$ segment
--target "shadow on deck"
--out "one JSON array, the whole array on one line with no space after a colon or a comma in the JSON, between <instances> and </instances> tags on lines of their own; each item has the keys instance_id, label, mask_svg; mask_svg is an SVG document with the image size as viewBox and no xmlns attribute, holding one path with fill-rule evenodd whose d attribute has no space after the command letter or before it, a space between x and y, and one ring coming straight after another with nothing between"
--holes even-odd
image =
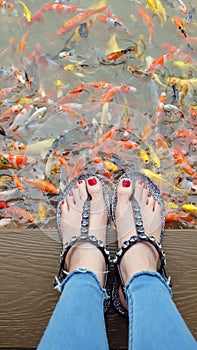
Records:
<instances>
[{"instance_id":1,"label":"shadow on deck","mask_svg":"<svg viewBox=\"0 0 197 350\"><path fill-rule=\"evenodd\" d=\"M0 232L0 277L1 281L0 290L0 349L35 349L48 323L50 317L60 295L53 290L53 279L58 270L59 252L61 245L37 229L19 229L17 230L5 230ZM196 301L197 281L196 275L197 269L196 255L197 235L197 230L167 230L163 242L163 247L167 254L167 273L172 276L173 284L173 299L187 324L195 337L197 336L197 305ZM111 309L106 316L107 331L110 345L110 349L127 349L128 327L126 319L117 314ZM111 244L110 248L113 253L115 249L115 244Z\"/></svg>"}]
</instances>

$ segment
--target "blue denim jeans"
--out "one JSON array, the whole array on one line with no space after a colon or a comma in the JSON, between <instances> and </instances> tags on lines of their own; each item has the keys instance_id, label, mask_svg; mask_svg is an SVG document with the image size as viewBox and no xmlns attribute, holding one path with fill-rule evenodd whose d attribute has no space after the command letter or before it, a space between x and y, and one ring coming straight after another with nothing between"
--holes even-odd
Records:
<instances>
[{"instance_id":1,"label":"blue denim jeans","mask_svg":"<svg viewBox=\"0 0 197 350\"><path fill-rule=\"evenodd\" d=\"M69 274L62 284L62 293L38 347L37 350L105 350L109 349L106 331L103 307L103 302L106 292L101 286L95 275L90 271L83 269L78 269ZM197 344L177 309L171 298L171 291L162 278L157 272L143 271L134 275L128 283L126 287L127 300L129 315L129 350L192 350L197 349Z\"/></svg>"}]
</instances>

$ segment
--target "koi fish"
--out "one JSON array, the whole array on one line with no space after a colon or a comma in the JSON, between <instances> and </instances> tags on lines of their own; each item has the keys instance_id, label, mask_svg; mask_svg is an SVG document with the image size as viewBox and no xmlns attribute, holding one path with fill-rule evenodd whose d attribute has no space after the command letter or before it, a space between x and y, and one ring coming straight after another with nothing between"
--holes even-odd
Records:
<instances>
[{"instance_id":1,"label":"koi fish","mask_svg":"<svg viewBox=\"0 0 197 350\"><path fill-rule=\"evenodd\" d=\"M119 86L113 87L102 96L100 100L101 103L110 102L115 93L123 93L136 92L137 90L136 88L128 85L123 85Z\"/></svg>"},{"instance_id":2,"label":"koi fish","mask_svg":"<svg viewBox=\"0 0 197 350\"><path fill-rule=\"evenodd\" d=\"M190 176L195 177L196 175L196 171L194 170L189 162L185 156L179 151L173 148L170 148L170 150L174 157L174 163L178 165L179 165L182 170L183 171L190 175Z\"/></svg>"},{"instance_id":3,"label":"koi fish","mask_svg":"<svg viewBox=\"0 0 197 350\"><path fill-rule=\"evenodd\" d=\"M148 14L148 13L141 8L138 8L138 12L140 15L144 20L148 27L149 31L149 43L150 45L152 40L153 34L153 25L151 17Z\"/></svg>"},{"instance_id":4,"label":"koi fish","mask_svg":"<svg viewBox=\"0 0 197 350\"><path fill-rule=\"evenodd\" d=\"M140 147L138 151L139 153L139 155L146 164L149 163L149 158L148 154L144 149Z\"/></svg>"},{"instance_id":5,"label":"koi fish","mask_svg":"<svg viewBox=\"0 0 197 350\"><path fill-rule=\"evenodd\" d=\"M171 116L176 116L182 118L184 118L184 114L183 111L176 106L171 104L164 104L163 109L164 111L167 115L173 117Z\"/></svg>"},{"instance_id":6,"label":"koi fish","mask_svg":"<svg viewBox=\"0 0 197 350\"><path fill-rule=\"evenodd\" d=\"M177 222L175 221L180 221L193 222L193 219L188 216L182 215L184 214L174 213L169 213L168 215L167 213L165 220L166 218L166 223L174 221Z\"/></svg>"},{"instance_id":7,"label":"koi fish","mask_svg":"<svg viewBox=\"0 0 197 350\"><path fill-rule=\"evenodd\" d=\"M101 63L108 63L115 62L120 58L132 52L136 52L138 51L136 46L129 46L128 48L113 52L109 54L104 58L102 58Z\"/></svg>"},{"instance_id":8,"label":"koi fish","mask_svg":"<svg viewBox=\"0 0 197 350\"><path fill-rule=\"evenodd\" d=\"M24 191L24 188L22 183L20 179L17 174L15 174L12 170L12 175L16 188L20 190L20 191Z\"/></svg>"},{"instance_id":9,"label":"koi fish","mask_svg":"<svg viewBox=\"0 0 197 350\"><path fill-rule=\"evenodd\" d=\"M4 122L8 120L13 117L14 117L23 109L23 105L19 104L12 106L1 115L0 119L3 123Z\"/></svg>"},{"instance_id":10,"label":"koi fish","mask_svg":"<svg viewBox=\"0 0 197 350\"><path fill-rule=\"evenodd\" d=\"M155 117L152 118L152 121L154 121L156 126L158 126L159 121L160 121L163 115L164 110L164 106L166 103L166 93L164 92L162 92L160 96L158 101L157 106Z\"/></svg>"},{"instance_id":11,"label":"koi fish","mask_svg":"<svg viewBox=\"0 0 197 350\"><path fill-rule=\"evenodd\" d=\"M47 181L41 180L43 179L26 178L22 178L22 182L23 181L31 185L37 189L37 190L41 190L41 191L53 194L59 194L59 188L53 184Z\"/></svg>"},{"instance_id":12,"label":"koi fish","mask_svg":"<svg viewBox=\"0 0 197 350\"><path fill-rule=\"evenodd\" d=\"M167 61L174 57L175 53L174 51L170 51L172 52L168 52L168 53L161 56L160 56L154 60L153 61L147 70L149 71L149 72L159 68L163 66Z\"/></svg>"},{"instance_id":13,"label":"koi fish","mask_svg":"<svg viewBox=\"0 0 197 350\"><path fill-rule=\"evenodd\" d=\"M19 3L23 6L25 18L26 18L27 22L31 22L31 12L28 8L22 1L18 0L18 4Z\"/></svg>"},{"instance_id":14,"label":"koi fish","mask_svg":"<svg viewBox=\"0 0 197 350\"><path fill-rule=\"evenodd\" d=\"M107 16L98 16L98 20L104 23L107 23L114 26L116 28L121 30L125 32L126 34L131 35L131 34L121 21L118 17L113 14L112 12L108 11L107 14Z\"/></svg>"},{"instance_id":15,"label":"koi fish","mask_svg":"<svg viewBox=\"0 0 197 350\"><path fill-rule=\"evenodd\" d=\"M73 94L80 93L86 90L88 89L86 88L97 88L95 89L99 88L110 89L114 86L112 84L104 81L96 81L98 82L93 82L81 84L77 86L69 92L69 94Z\"/></svg>"},{"instance_id":16,"label":"koi fish","mask_svg":"<svg viewBox=\"0 0 197 350\"><path fill-rule=\"evenodd\" d=\"M152 146L150 145L148 146L149 152L149 153L151 160L155 167L159 168L160 166L160 160L157 154L154 150Z\"/></svg>"},{"instance_id":17,"label":"koi fish","mask_svg":"<svg viewBox=\"0 0 197 350\"><path fill-rule=\"evenodd\" d=\"M189 204L183 204L182 206L183 210L188 212L197 213L197 206L193 204L187 203Z\"/></svg>"},{"instance_id":18,"label":"koi fish","mask_svg":"<svg viewBox=\"0 0 197 350\"><path fill-rule=\"evenodd\" d=\"M0 202L0 210L6 208L8 208L10 205L10 203L8 202Z\"/></svg>"},{"instance_id":19,"label":"koi fish","mask_svg":"<svg viewBox=\"0 0 197 350\"><path fill-rule=\"evenodd\" d=\"M57 34L59 36L60 36L71 30L85 21L89 17L92 15L102 12L105 12L107 8L106 6L95 9L89 9L83 12L78 14L74 17L66 22L58 29Z\"/></svg>"},{"instance_id":20,"label":"koi fish","mask_svg":"<svg viewBox=\"0 0 197 350\"><path fill-rule=\"evenodd\" d=\"M182 37L187 40L188 38L188 36L185 29L184 25L182 21L178 16L174 16L173 19L174 20L174 24L176 28L180 33Z\"/></svg>"},{"instance_id":21,"label":"koi fish","mask_svg":"<svg viewBox=\"0 0 197 350\"><path fill-rule=\"evenodd\" d=\"M133 75L136 77L146 78L151 79L152 77L152 73L150 72L145 71L147 70L142 70L134 66L129 65L128 67L127 65L127 70Z\"/></svg>"},{"instance_id":22,"label":"koi fish","mask_svg":"<svg viewBox=\"0 0 197 350\"><path fill-rule=\"evenodd\" d=\"M21 169L23 166L32 165L36 163L36 160L33 158L25 155L21 155L9 154L1 153L0 156L0 160L2 160L3 159L6 163L5 167L6 166L11 167L19 169Z\"/></svg>"},{"instance_id":23,"label":"koi fish","mask_svg":"<svg viewBox=\"0 0 197 350\"><path fill-rule=\"evenodd\" d=\"M36 224L37 222L36 218L32 214L25 210L19 207L10 207L5 209L5 217L11 217L13 219L25 220L26 223L32 223Z\"/></svg>"},{"instance_id":24,"label":"koi fish","mask_svg":"<svg viewBox=\"0 0 197 350\"><path fill-rule=\"evenodd\" d=\"M23 35L21 40L19 44L19 51L22 52L23 52L25 47L27 38L30 32L30 30L26 31Z\"/></svg>"},{"instance_id":25,"label":"koi fish","mask_svg":"<svg viewBox=\"0 0 197 350\"><path fill-rule=\"evenodd\" d=\"M176 0L182 13L186 16L188 15L188 13L185 3L181 0Z\"/></svg>"},{"instance_id":26,"label":"koi fish","mask_svg":"<svg viewBox=\"0 0 197 350\"><path fill-rule=\"evenodd\" d=\"M195 12L195 8L192 8L189 12L186 17L186 22L187 24L191 22L193 19Z\"/></svg>"},{"instance_id":27,"label":"koi fish","mask_svg":"<svg viewBox=\"0 0 197 350\"><path fill-rule=\"evenodd\" d=\"M156 5L155 0L147 0L147 4L148 6L154 13L155 14L158 16L162 24L163 24L163 20L162 16L159 12L157 7L157 3Z\"/></svg>"}]
</instances>

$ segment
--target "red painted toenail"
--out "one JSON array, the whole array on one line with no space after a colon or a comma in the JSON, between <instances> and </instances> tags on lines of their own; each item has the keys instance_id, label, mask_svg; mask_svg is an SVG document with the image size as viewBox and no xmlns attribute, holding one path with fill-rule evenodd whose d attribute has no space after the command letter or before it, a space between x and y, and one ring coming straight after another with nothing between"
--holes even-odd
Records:
<instances>
[{"instance_id":1,"label":"red painted toenail","mask_svg":"<svg viewBox=\"0 0 197 350\"><path fill-rule=\"evenodd\" d=\"M62 204L63 206L65 202L65 201L63 199Z\"/></svg>"},{"instance_id":2,"label":"red painted toenail","mask_svg":"<svg viewBox=\"0 0 197 350\"><path fill-rule=\"evenodd\" d=\"M160 201L159 203L158 201L158 205L161 205Z\"/></svg>"},{"instance_id":3,"label":"red painted toenail","mask_svg":"<svg viewBox=\"0 0 197 350\"><path fill-rule=\"evenodd\" d=\"M142 185L143 182L140 180L138 182L139 185Z\"/></svg>"},{"instance_id":4,"label":"red painted toenail","mask_svg":"<svg viewBox=\"0 0 197 350\"><path fill-rule=\"evenodd\" d=\"M69 196L73 196L73 193L69 193Z\"/></svg>"},{"instance_id":5,"label":"red painted toenail","mask_svg":"<svg viewBox=\"0 0 197 350\"><path fill-rule=\"evenodd\" d=\"M79 187L76 185L75 184L74 189L77 189Z\"/></svg>"},{"instance_id":6,"label":"red painted toenail","mask_svg":"<svg viewBox=\"0 0 197 350\"><path fill-rule=\"evenodd\" d=\"M80 184L84 182L82 180L78 180L78 184Z\"/></svg>"},{"instance_id":7,"label":"red painted toenail","mask_svg":"<svg viewBox=\"0 0 197 350\"><path fill-rule=\"evenodd\" d=\"M92 179L88 179L88 184L91 186L93 186L97 184L97 179L95 178L90 178Z\"/></svg>"},{"instance_id":8,"label":"red painted toenail","mask_svg":"<svg viewBox=\"0 0 197 350\"><path fill-rule=\"evenodd\" d=\"M146 189L148 188L147 185L144 185L143 188Z\"/></svg>"},{"instance_id":9,"label":"red painted toenail","mask_svg":"<svg viewBox=\"0 0 197 350\"><path fill-rule=\"evenodd\" d=\"M151 195L152 194L148 193L148 197L151 197Z\"/></svg>"},{"instance_id":10,"label":"red painted toenail","mask_svg":"<svg viewBox=\"0 0 197 350\"><path fill-rule=\"evenodd\" d=\"M130 183L131 184L130 180L126 180L126 179L122 181L122 186L125 187L130 187Z\"/></svg>"}]
</instances>

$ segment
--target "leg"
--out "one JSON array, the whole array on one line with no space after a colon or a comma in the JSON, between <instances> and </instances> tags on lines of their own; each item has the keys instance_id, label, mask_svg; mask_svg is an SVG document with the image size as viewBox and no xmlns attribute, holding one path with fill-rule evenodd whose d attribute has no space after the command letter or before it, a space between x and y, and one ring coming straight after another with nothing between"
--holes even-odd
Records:
<instances>
[{"instance_id":1,"label":"leg","mask_svg":"<svg viewBox=\"0 0 197 350\"><path fill-rule=\"evenodd\" d=\"M128 250L123 257L121 263L121 269L124 282L126 286L127 300L127 305L121 292L120 293L121 300L126 308L128 304L129 320L129 349L141 350L146 349L171 349L192 350L197 348L195 341L172 300L171 299L171 292L161 277L157 272L158 255L154 247L147 243L138 243ZM132 235L136 235L135 223L130 198L132 191L132 184L130 179L124 179L120 181L117 191L118 193L116 212L116 219L118 235L118 244L120 248L122 243ZM138 181L135 185L135 191L134 196L140 206L144 227L146 234L154 236L158 242L160 241L161 223L161 207L148 192L148 187L143 185L142 181Z\"/></svg>"},{"instance_id":2,"label":"leg","mask_svg":"<svg viewBox=\"0 0 197 350\"><path fill-rule=\"evenodd\" d=\"M86 349L92 349L105 350L109 348L106 333L103 308L103 300L106 292L103 288L105 273L105 263L104 258L99 250L90 243L83 242L72 247L68 253L66 259L66 263L69 274L63 282L63 291L61 296L38 348L39 350L50 349L60 349L65 348L69 350ZM87 191L91 196L89 234L94 235L105 244L106 238L107 210L105 202L103 197L102 186L98 178L94 177L87 180L79 180L77 184L62 204L62 211L61 230L63 234L63 245L74 236L80 235L81 217L84 202L87 197Z\"/></svg>"}]
</instances>

